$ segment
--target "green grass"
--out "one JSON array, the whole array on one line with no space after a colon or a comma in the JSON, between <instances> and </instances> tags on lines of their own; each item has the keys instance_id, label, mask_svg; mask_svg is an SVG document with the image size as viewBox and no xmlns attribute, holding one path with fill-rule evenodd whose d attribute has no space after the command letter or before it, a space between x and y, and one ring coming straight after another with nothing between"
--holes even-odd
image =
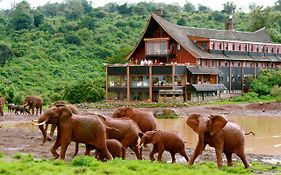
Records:
<instances>
[{"instance_id":1,"label":"green grass","mask_svg":"<svg viewBox=\"0 0 281 175\"><path fill-rule=\"evenodd\" d=\"M281 168L277 166L267 165L263 165L256 163L252 163L252 167L249 169L245 169L241 163L235 163L233 167L228 167L224 166L222 170L218 170L216 166L215 162L203 162L192 165L194 166L189 166L185 164L178 163L174 164L151 162L147 160L125 160L115 159L111 161L105 162L100 162L95 159L91 157L78 156L69 162L65 162L58 160L39 160L34 158L29 153L28 155L19 153L12 157L14 158L7 160L4 155L0 160L0 174L11 175L15 174L28 175L61 175L68 174L66 175L83 174L115 174L130 175L134 174L139 175L146 174L154 175L163 174L167 175L198 174L210 175L217 174L253 174L260 173L258 174L273 173L281 173Z\"/></svg>"}]
</instances>

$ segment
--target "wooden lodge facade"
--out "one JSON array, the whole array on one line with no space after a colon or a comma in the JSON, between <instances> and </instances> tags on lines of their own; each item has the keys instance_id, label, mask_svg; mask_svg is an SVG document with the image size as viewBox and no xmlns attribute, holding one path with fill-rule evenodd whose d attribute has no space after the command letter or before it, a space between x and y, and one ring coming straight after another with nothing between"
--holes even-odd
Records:
<instances>
[{"instance_id":1,"label":"wooden lodge facade","mask_svg":"<svg viewBox=\"0 0 281 175\"><path fill-rule=\"evenodd\" d=\"M266 68L272 68L277 69L281 67L281 44L274 43L264 28L254 32L240 32L232 30L214 30L182 26L175 25L156 15L152 14L150 19L142 36L136 46L126 58L130 62L124 65L118 64L106 66L106 99L110 101L114 100L131 102L132 101L162 101L166 102L167 98L171 101L198 101L229 97L229 95L246 91L250 88L247 80L248 77L256 77L260 70Z\"/></svg>"}]
</instances>

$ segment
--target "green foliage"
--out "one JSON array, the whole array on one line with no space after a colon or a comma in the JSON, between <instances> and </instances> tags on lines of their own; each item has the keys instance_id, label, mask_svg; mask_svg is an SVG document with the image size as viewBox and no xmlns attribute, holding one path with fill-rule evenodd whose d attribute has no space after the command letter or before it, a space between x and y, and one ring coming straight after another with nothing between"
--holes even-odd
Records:
<instances>
[{"instance_id":1,"label":"green foliage","mask_svg":"<svg viewBox=\"0 0 281 175\"><path fill-rule=\"evenodd\" d=\"M177 22L178 25L186 26L186 24L187 24L185 19L184 18L180 18Z\"/></svg>"},{"instance_id":2,"label":"green foliage","mask_svg":"<svg viewBox=\"0 0 281 175\"><path fill-rule=\"evenodd\" d=\"M89 79L84 79L77 82L73 84L66 87L64 95L64 99L65 99L71 103L93 102L95 102L103 100L105 95L105 82L97 77L93 80Z\"/></svg>"},{"instance_id":3,"label":"green foliage","mask_svg":"<svg viewBox=\"0 0 281 175\"><path fill-rule=\"evenodd\" d=\"M237 102L254 102L258 101L259 97L258 99L258 94L254 92L248 92L250 93L245 93L240 96L236 97L233 98L232 101Z\"/></svg>"},{"instance_id":4,"label":"green foliage","mask_svg":"<svg viewBox=\"0 0 281 175\"><path fill-rule=\"evenodd\" d=\"M0 44L0 66L6 65L4 64L11 59L11 58L15 56L13 52L9 47L10 46L8 46L4 44Z\"/></svg>"},{"instance_id":5,"label":"green foliage","mask_svg":"<svg viewBox=\"0 0 281 175\"><path fill-rule=\"evenodd\" d=\"M256 93L261 96L270 94L272 87L276 85L279 86L281 86L281 70L275 70L270 69L266 70L263 70L259 76L251 83L251 89Z\"/></svg>"},{"instance_id":6,"label":"green foliage","mask_svg":"<svg viewBox=\"0 0 281 175\"><path fill-rule=\"evenodd\" d=\"M194 12L196 10L194 5L192 3L188 2L187 1L185 5L184 3L184 7L183 7L185 12Z\"/></svg>"},{"instance_id":7,"label":"green foliage","mask_svg":"<svg viewBox=\"0 0 281 175\"><path fill-rule=\"evenodd\" d=\"M229 1L225 3L223 3L223 12L227 14L233 14L235 12L236 6L233 2L229 2Z\"/></svg>"},{"instance_id":8,"label":"green foliage","mask_svg":"<svg viewBox=\"0 0 281 175\"><path fill-rule=\"evenodd\" d=\"M29 29L33 28L34 24L33 19L31 12L31 9L29 5L26 1L23 1L16 5L15 11L14 9L11 20L11 24L15 30L28 29Z\"/></svg>"}]
</instances>

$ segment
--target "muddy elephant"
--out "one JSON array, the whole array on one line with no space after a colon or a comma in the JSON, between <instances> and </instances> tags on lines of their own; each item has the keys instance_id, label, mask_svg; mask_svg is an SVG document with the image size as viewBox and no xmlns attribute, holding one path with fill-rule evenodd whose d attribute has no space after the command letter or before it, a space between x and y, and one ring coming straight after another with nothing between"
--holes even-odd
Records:
<instances>
[{"instance_id":1,"label":"muddy elephant","mask_svg":"<svg viewBox=\"0 0 281 175\"><path fill-rule=\"evenodd\" d=\"M36 114L37 116L39 111L40 115L41 115L42 112L43 100L41 97L37 96L28 96L24 99L24 103L23 103L25 107L28 107L29 114L31 109L31 112L32 110L31 114L34 115L34 110L36 107Z\"/></svg>"},{"instance_id":2,"label":"muddy elephant","mask_svg":"<svg viewBox=\"0 0 281 175\"><path fill-rule=\"evenodd\" d=\"M153 115L148 112L141 110L137 109L133 109L129 107L122 107L117 109L116 109L112 115L112 118L120 118L124 117L129 118L135 121L138 125L143 133L148 132L146 131L151 131L156 129L156 121Z\"/></svg>"},{"instance_id":3,"label":"muddy elephant","mask_svg":"<svg viewBox=\"0 0 281 175\"><path fill-rule=\"evenodd\" d=\"M174 131L167 131L155 130L153 131L149 131L143 134L144 135L140 134L141 139L140 143L140 147L142 147L142 146L150 143L153 144L153 149L149 154L151 162L155 160L154 155L156 153L158 153L158 157L157 160L161 162L163 152L166 150L166 151L170 152L172 159L172 163L176 163L175 154L178 153L180 154L186 159L187 163L189 159L186 153L184 142L183 138L181 136L178 132Z\"/></svg>"},{"instance_id":4,"label":"muddy elephant","mask_svg":"<svg viewBox=\"0 0 281 175\"><path fill-rule=\"evenodd\" d=\"M109 151L113 158L118 157L122 157L122 151L123 147L121 143L118 140L114 139L107 139L106 142L107 147ZM99 150L97 150L96 153L95 157L97 160L101 160L102 161L106 159L105 155ZM76 143L75 150L75 154L74 152L73 157L75 157L77 155L78 151L79 143ZM86 144L86 149L91 149L89 150L97 149L92 145L90 145Z\"/></svg>"},{"instance_id":5,"label":"muddy elephant","mask_svg":"<svg viewBox=\"0 0 281 175\"><path fill-rule=\"evenodd\" d=\"M2 96L0 99L0 115L3 116L4 116L3 110L5 102L4 98Z\"/></svg>"},{"instance_id":6,"label":"muddy elephant","mask_svg":"<svg viewBox=\"0 0 281 175\"><path fill-rule=\"evenodd\" d=\"M39 125L39 128L43 134L45 130L44 127L44 123L51 124L56 124L58 129L58 135L56 140L51 150L52 153L55 158L65 159L65 155L67 148L71 141L82 143L95 146L96 148L104 154L107 160L111 160L112 157L108 150L106 146L106 127L105 125L98 116L92 115L91 116L73 115L72 112L65 106L62 105L58 106L53 106L48 109L39 117L37 125ZM61 145L60 156L56 151ZM90 155L90 149L86 149L86 155Z\"/></svg>"},{"instance_id":7,"label":"muddy elephant","mask_svg":"<svg viewBox=\"0 0 281 175\"><path fill-rule=\"evenodd\" d=\"M66 102L62 101L58 101L53 104L49 106L49 108L53 106L60 105L65 105L72 113L73 114L79 114L79 112L76 106L75 106L71 104L67 104ZM42 133L44 137L45 134L47 137L45 138L43 138L43 142L44 144L47 139L51 141L53 140L54 134L56 127L56 125L54 124L51 125L50 135L48 136L47 136L48 125L47 123L45 126L45 132L47 133L44 133L46 134Z\"/></svg>"},{"instance_id":8,"label":"muddy elephant","mask_svg":"<svg viewBox=\"0 0 281 175\"><path fill-rule=\"evenodd\" d=\"M245 168L249 168L249 164L246 159L245 154L244 148L245 142L245 134L242 130L239 125L233 122L228 121L224 116L220 115L211 115L196 113L191 113L186 120L186 124L194 130L198 135L198 142L196 147L190 159L189 164L192 165L200 153L201 155L207 144L210 146L215 148L217 163L218 168L222 169L222 153L226 154L227 161L227 165L230 166L232 165L232 154L235 153L242 161L245 167Z\"/></svg>"}]
</instances>

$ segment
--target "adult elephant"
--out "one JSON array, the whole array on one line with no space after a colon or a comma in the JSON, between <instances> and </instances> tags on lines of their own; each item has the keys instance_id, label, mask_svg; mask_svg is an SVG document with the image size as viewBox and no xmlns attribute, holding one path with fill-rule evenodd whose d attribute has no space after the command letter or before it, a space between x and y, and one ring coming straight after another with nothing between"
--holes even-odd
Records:
<instances>
[{"instance_id":1,"label":"adult elephant","mask_svg":"<svg viewBox=\"0 0 281 175\"><path fill-rule=\"evenodd\" d=\"M176 163L175 154L178 153L180 154L186 159L187 163L189 159L186 153L184 142L183 138L181 136L178 132L174 131L167 131L155 130L153 131L147 131L143 136L141 133L140 138L141 136L140 146L151 143L153 144L153 150L150 152L149 157L150 155L150 160L153 161L155 160L154 155L156 153L158 153L158 161L161 161L162 155L165 150L169 152L170 152L172 159L172 163Z\"/></svg>"},{"instance_id":2,"label":"adult elephant","mask_svg":"<svg viewBox=\"0 0 281 175\"><path fill-rule=\"evenodd\" d=\"M111 118L98 114L97 114L102 121L104 122L107 127L107 138L110 139L115 139L119 141L123 146L122 149L122 159L125 159L126 155L126 150L128 147L135 152L137 158L141 160L142 158L141 152L139 149L138 144L139 136L138 136L141 132L141 131L138 126L133 120L126 118ZM75 156L76 155L78 151L78 147L76 145L76 149L74 155Z\"/></svg>"},{"instance_id":3,"label":"adult elephant","mask_svg":"<svg viewBox=\"0 0 281 175\"><path fill-rule=\"evenodd\" d=\"M53 104L49 106L49 108L53 106L65 105L72 113L73 114L79 114L79 112L76 106L75 106L71 104L67 104L66 102L62 101L58 101ZM43 142L44 144L47 139L51 141L53 140L54 134L56 127L56 125L54 124L51 125L50 135L48 136L47 137L48 124L46 124L45 127L45 133L41 133L43 134Z\"/></svg>"},{"instance_id":4,"label":"adult elephant","mask_svg":"<svg viewBox=\"0 0 281 175\"><path fill-rule=\"evenodd\" d=\"M100 119L100 118L95 115L89 116L76 115L74 116L70 110L65 106L61 105L59 106L55 106L51 107L47 110L39 117L37 125L38 125L42 133L44 132L44 123L52 124L56 124L58 129L58 135L56 140L51 150L52 153L55 158L65 159L65 155L67 148L71 141L77 142L79 143L83 143L94 146L105 155L106 159L111 160L113 156L109 152L106 146L106 127L104 123ZM90 155L90 149L86 149L85 155ZM61 151L59 155L56 151L61 145Z\"/></svg>"},{"instance_id":5,"label":"adult elephant","mask_svg":"<svg viewBox=\"0 0 281 175\"><path fill-rule=\"evenodd\" d=\"M37 96L27 96L24 100L24 107L28 107L29 114L31 109L32 111L33 116L34 114L34 110L36 107L36 115L38 115L38 110L41 116L42 111L43 101L43 99L41 97Z\"/></svg>"},{"instance_id":6,"label":"adult elephant","mask_svg":"<svg viewBox=\"0 0 281 175\"><path fill-rule=\"evenodd\" d=\"M190 159L189 164L192 165L199 154L201 154L205 148L207 144L210 146L215 148L217 163L218 168L222 169L222 152L226 155L228 167L232 165L232 154L235 153L242 161L245 167L245 168L249 168L249 164L246 159L245 154L244 148L245 142L245 134L242 130L238 124L228 121L224 116L220 115L210 115L204 114L194 113L190 114L185 123L194 130L198 135L198 142L196 147Z\"/></svg>"},{"instance_id":7,"label":"adult elephant","mask_svg":"<svg viewBox=\"0 0 281 175\"><path fill-rule=\"evenodd\" d=\"M156 121L153 115L148 112L141 110L137 109L133 109L129 107L122 107L117 109L116 109L112 115L112 118L123 118L121 117L129 118L135 121L138 125L143 133L148 132L146 131L151 131L156 129Z\"/></svg>"},{"instance_id":8,"label":"adult elephant","mask_svg":"<svg viewBox=\"0 0 281 175\"><path fill-rule=\"evenodd\" d=\"M4 98L2 96L0 99L0 115L3 116L4 116L3 110L5 102Z\"/></svg>"}]
</instances>

